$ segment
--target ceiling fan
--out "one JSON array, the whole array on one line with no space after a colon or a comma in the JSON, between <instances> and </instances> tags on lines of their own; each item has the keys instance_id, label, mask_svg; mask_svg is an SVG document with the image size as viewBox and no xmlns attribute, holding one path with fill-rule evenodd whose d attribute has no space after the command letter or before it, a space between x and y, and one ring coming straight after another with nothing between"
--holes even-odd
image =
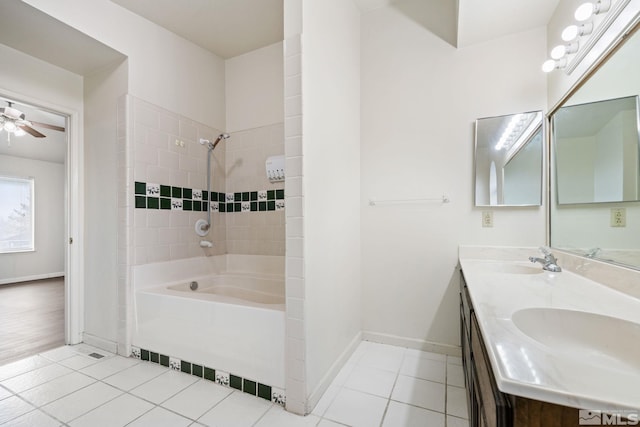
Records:
<instances>
[{"instance_id":1,"label":"ceiling fan","mask_svg":"<svg viewBox=\"0 0 640 427\"><path fill-rule=\"evenodd\" d=\"M19 110L12 107L13 102L7 101L8 107L0 107L0 130L5 130L9 134L13 133L13 134L18 136L27 133L37 138L43 138L47 136L33 128L33 126L50 129L63 132L66 131L64 127L49 124L26 120L24 113Z\"/></svg>"}]
</instances>

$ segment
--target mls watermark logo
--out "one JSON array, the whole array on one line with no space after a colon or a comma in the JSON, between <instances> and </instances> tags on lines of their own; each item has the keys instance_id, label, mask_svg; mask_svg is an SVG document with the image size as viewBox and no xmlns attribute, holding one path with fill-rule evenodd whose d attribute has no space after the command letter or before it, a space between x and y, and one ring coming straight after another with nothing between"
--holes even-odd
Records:
<instances>
[{"instance_id":1,"label":"mls watermark logo","mask_svg":"<svg viewBox=\"0 0 640 427\"><path fill-rule=\"evenodd\" d=\"M601 414L599 411L587 410L579 410L579 425L601 425Z\"/></svg>"},{"instance_id":2,"label":"mls watermark logo","mask_svg":"<svg viewBox=\"0 0 640 427\"><path fill-rule=\"evenodd\" d=\"M605 412L598 410L579 410L579 425L614 426L634 426L640 424L640 417L638 411L622 411L615 413Z\"/></svg>"}]
</instances>

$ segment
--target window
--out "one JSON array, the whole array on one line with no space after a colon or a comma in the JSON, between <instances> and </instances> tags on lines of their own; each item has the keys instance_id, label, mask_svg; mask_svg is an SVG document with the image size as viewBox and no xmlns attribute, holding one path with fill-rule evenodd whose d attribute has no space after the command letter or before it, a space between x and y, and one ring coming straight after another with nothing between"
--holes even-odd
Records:
<instances>
[{"instance_id":1,"label":"window","mask_svg":"<svg viewBox=\"0 0 640 427\"><path fill-rule=\"evenodd\" d=\"M0 176L0 253L34 251L34 222L33 218L34 208L34 182L33 178L21 178Z\"/></svg>"}]
</instances>

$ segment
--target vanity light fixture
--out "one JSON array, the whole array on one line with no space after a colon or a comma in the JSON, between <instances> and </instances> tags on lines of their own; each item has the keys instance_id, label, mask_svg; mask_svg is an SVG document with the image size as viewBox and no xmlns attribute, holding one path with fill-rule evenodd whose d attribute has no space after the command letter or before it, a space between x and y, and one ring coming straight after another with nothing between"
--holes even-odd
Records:
<instances>
[{"instance_id":1,"label":"vanity light fixture","mask_svg":"<svg viewBox=\"0 0 640 427\"><path fill-rule=\"evenodd\" d=\"M587 22L580 25L570 25L564 29L561 35L562 40L566 42L571 42L582 36L591 34L593 30L593 22Z\"/></svg>"},{"instance_id":2,"label":"vanity light fixture","mask_svg":"<svg viewBox=\"0 0 640 427\"><path fill-rule=\"evenodd\" d=\"M613 4L612 0L594 0L583 3L575 10L574 17L577 22L566 27L561 34L562 40L569 44L559 45L553 48L550 54L551 59L544 62L542 69L546 74L562 67L567 75L571 74L594 47L599 40L625 8L632 0L618 0ZM595 18L596 15L606 15L601 18ZM556 63L551 62L556 59ZM575 55L570 57L567 55Z\"/></svg>"},{"instance_id":3,"label":"vanity light fixture","mask_svg":"<svg viewBox=\"0 0 640 427\"><path fill-rule=\"evenodd\" d=\"M611 0L599 0L596 2L587 2L580 5L576 10L574 16L577 21L582 22L586 21L594 15L607 12L611 6Z\"/></svg>"}]
</instances>

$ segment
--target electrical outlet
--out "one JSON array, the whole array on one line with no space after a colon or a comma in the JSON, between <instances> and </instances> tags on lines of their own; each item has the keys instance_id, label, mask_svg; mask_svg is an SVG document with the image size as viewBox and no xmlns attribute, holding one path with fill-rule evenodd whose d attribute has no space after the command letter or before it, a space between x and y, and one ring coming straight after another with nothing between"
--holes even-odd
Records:
<instances>
[{"instance_id":1,"label":"electrical outlet","mask_svg":"<svg viewBox=\"0 0 640 427\"><path fill-rule=\"evenodd\" d=\"M482 214L482 227L493 227L493 211L483 211Z\"/></svg>"},{"instance_id":2,"label":"electrical outlet","mask_svg":"<svg viewBox=\"0 0 640 427\"><path fill-rule=\"evenodd\" d=\"M610 225L612 227L626 227L626 208L611 208Z\"/></svg>"}]
</instances>

